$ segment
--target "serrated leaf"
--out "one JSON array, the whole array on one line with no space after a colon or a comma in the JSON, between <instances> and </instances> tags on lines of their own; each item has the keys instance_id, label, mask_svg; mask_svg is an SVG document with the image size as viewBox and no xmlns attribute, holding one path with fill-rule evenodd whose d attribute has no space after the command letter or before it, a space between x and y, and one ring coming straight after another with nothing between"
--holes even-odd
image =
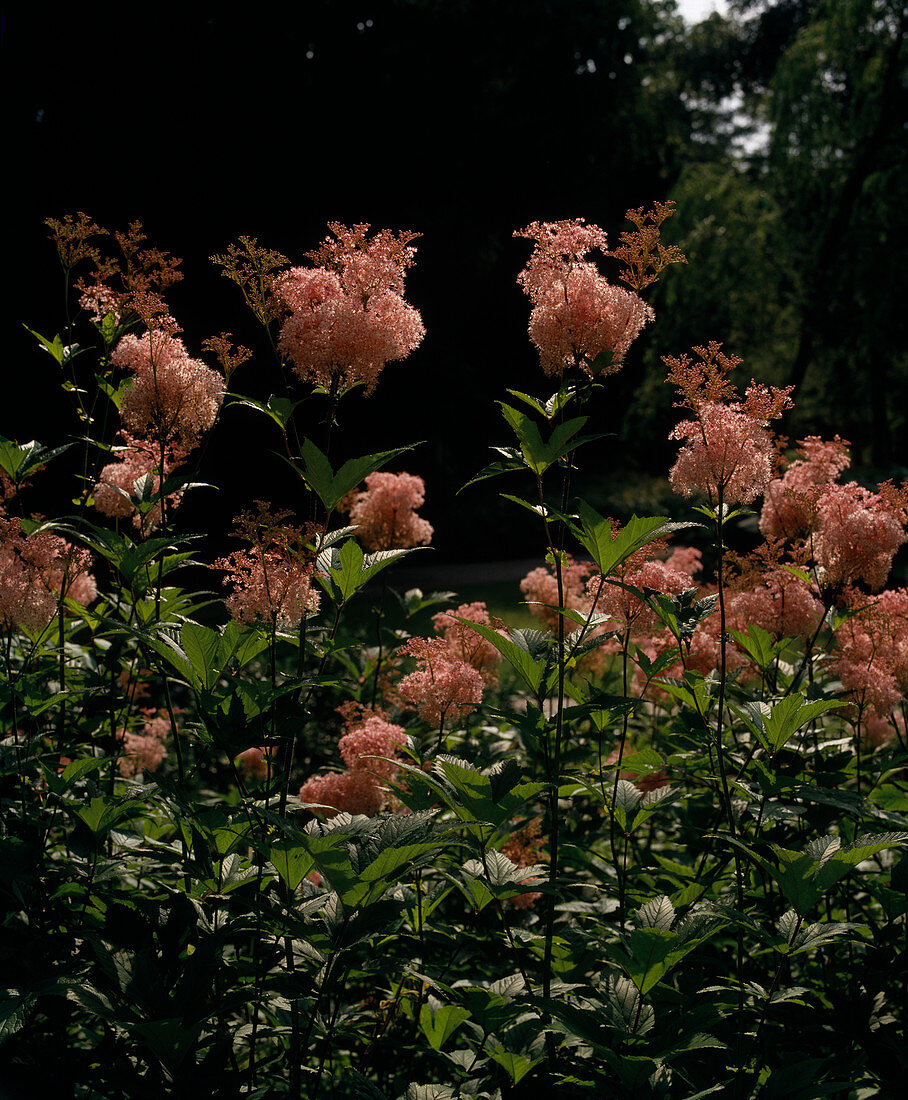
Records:
<instances>
[{"instance_id":1,"label":"serrated leaf","mask_svg":"<svg viewBox=\"0 0 908 1100\"><path fill-rule=\"evenodd\" d=\"M667 896L663 895L644 904L635 914L635 921L638 927L649 927L670 930L675 918L675 913L673 905Z\"/></svg>"}]
</instances>

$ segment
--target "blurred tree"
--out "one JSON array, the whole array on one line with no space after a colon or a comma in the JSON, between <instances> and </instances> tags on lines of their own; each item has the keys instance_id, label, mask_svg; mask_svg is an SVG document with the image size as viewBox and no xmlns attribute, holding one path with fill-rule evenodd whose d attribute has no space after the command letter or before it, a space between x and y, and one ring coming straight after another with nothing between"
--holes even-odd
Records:
<instances>
[{"instance_id":1,"label":"blurred tree","mask_svg":"<svg viewBox=\"0 0 908 1100\"><path fill-rule=\"evenodd\" d=\"M672 271L654 300L663 319L659 351L679 351L710 338L720 338L745 359L745 368L763 380L797 386L797 402L788 426L794 435L838 431L852 439L858 456L879 466L908 463L903 439L908 388L908 346L901 257L908 242L908 84L905 34L908 11L895 0L732 0L730 17L714 16L693 28L676 46L671 66L681 97L691 104L696 124L689 159L671 193L680 209L673 227L696 275ZM650 354L648 382L641 390L628 433L661 432L669 421L668 400L658 389L663 372L655 352Z\"/></svg>"}]
</instances>

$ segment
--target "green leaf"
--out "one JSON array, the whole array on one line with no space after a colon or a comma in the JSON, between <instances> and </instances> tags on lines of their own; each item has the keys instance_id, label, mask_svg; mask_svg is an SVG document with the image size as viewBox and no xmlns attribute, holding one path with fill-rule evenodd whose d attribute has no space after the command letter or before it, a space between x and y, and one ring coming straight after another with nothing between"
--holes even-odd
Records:
<instances>
[{"instance_id":1,"label":"green leaf","mask_svg":"<svg viewBox=\"0 0 908 1100\"><path fill-rule=\"evenodd\" d=\"M765 672L774 661L783 647L782 643L773 643L772 636L764 629L755 624L750 624L746 633L741 631L730 630L729 634L733 637L740 647L761 671Z\"/></svg>"},{"instance_id":2,"label":"green leaf","mask_svg":"<svg viewBox=\"0 0 908 1100\"><path fill-rule=\"evenodd\" d=\"M45 448L35 440L21 445L0 435L0 467L15 483L24 480L27 476L70 448L73 444L67 444L51 449Z\"/></svg>"},{"instance_id":3,"label":"green leaf","mask_svg":"<svg viewBox=\"0 0 908 1100\"><path fill-rule=\"evenodd\" d=\"M784 954L795 954L814 949L827 942L851 932L860 926L854 923L830 922L806 925L802 923L798 929L799 918L794 910L789 910L779 919L778 926L779 937L775 938L774 946Z\"/></svg>"},{"instance_id":4,"label":"green leaf","mask_svg":"<svg viewBox=\"0 0 908 1100\"><path fill-rule=\"evenodd\" d=\"M469 1010L459 1006L441 1003L434 997L430 996L427 1003L421 1006L418 1025L434 1050L440 1050L446 1041L462 1023L471 1017Z\"/></svg>"},{"instance_id":5,"label":"green leaf","mask_svg":"<svg viewBox=\"0 0 908 1100\"><path fill-rule=\"evenodd\" d=\"M37 995L32 992L8 988L0 994L0 1043L13 1034L21 1030L25 1026L37 1000Z\"/></svg>"},{"instance_id":6,"label":"green leaf","mask_svg":"<svg viewBox=\"0 0 908 1100\"><path fill-rule=\"evenodd\" d=\"M616 569L634 553L649 543L675 531L693 526L693 524L672 522L666 517L639 518L635 514L613 539L611 524L585 501L579 501L578 508L582 529L576 532L578 539L593 559L604 578Z\"/></svg>"},{"instance_id":7,"label":"green leaf","mask_svg":"<svg viewBox=\"0 0 908 1100\"><path fill-rule=\"evenodd\" d=\"M544 458L545 448L538 428L533 420L524 413L503 402L498 402L505 418L517 437L526 466L539 476L543 473L549 464Z\"/></svg>"},{"instance_id":8,"label":"green leaf","mask_svg":"<svg viewBox=\"0 0 908 1100\"><path fill-rule=\"evenodd\" d=\"M635 915L635 921L639 927L652 927L670 931L675 918L675 909L667 896L662 895L643 905Z\"/></svg>"},{"instance_id":9,"label":"green leaf","mask_svg":"<svg viewBox=\"0 0 908 1100\"><path fill-rule=\"evenodd\" d=\"M84 351L78 344L64 345L59 334L51 340L26 326L22 326L36 338L40 346L51 355L58 364L62 366L69 362Z\"/></svg>"},{"instance_id":10,"label":"green leaf","mask_svg":"<svg viewBox=\"0 0 908 1100\"><path fill-rule=\"evenodd\" d=\"M376 575L399 559L425 547L413 547L382 551L365 554L355 539L348 539L339 550L331 549L320 555L319 567L328 571L328 581L323 580L323 585L336 602L343 605Z\"/></svg>"},{"instance_id":11,"label":"green leaf","mask_svg":"<svg viewBox=\"0 0 908 1100\"><path fill-rule=\"evenodd\" d=\"M823 700L807 703L803 694L794 693L773 703L762 703L755 700L746 702L741 707L731 704L732 708L770 753L774 754L784 747L800 729L828 711L846 705L840 700Z\"/></svg>"},{"instance_id":12,"label":"green leaf","mask_svg":"<svg viewBox=\"0 0 908 1100\"><path fill-rule=\"evenodd\" d=\"M577 417L556 426L551 433L548 442L544 442L534 421L524 413L503 402L499 402L504 416L517 437L525 464L538 476L542 475L551 465L584 443L601 437L597 435L579 437L578 434L589 420L586 416Z\"/></svg>"},{"instance_id":13,"label":"green leaf","mask_svg":"<svg viewBox=\"0 0 908 1100\"><path fill-rule=\"evenodd\" d=\"M773 844L768 846L775 859L774 863L737 839L729 837L722 838L743 851L776 881L786 898L798 914L804 917L828 889L846 875L859 863L888 848L908 842L908 831L864 835L843 849L839 837L827 836L811 842L803 852L796 852Z\"/></svg>"},{"instance_id":14,"label":"green leaf","mask_svg":"<svg viewBox=\"0 0 908 1100\"><path fill-rule=\"evenodd\" d=\"M526 640L526 632L516 631L510 638L489 626L471 621L457 616L452 617L474 631L494 646L522 679L534 696L538 696L543 676L546 669L547 660L536 657L531 653L529 644Z\"/></svg>"},{"instance_id":15,"label":"green leaf","mask_svg":"<svg viewBox=\"0 0 908 1100\"><path fill-rule=\"evenodd\" d=\"M328 513L333 512L342 499L367 476L396 457L420 445L413 444L348 460L335 475L328 459L310 439L304 439L301 454L303 464L302 475L307 484L319 497Z\"/></svg>"},{"instance_id":16,"label":"green leaf","mask_svg":"<svg viewBox=\"0 0 908 1100\"><path fill-rule=\"evenodd\" d=\"M482 469L458 490L458 494L471 485L507 473L525 469L525 465L518 450L514 448L492 448L506 455L503 459L492 463Z\"/></svg>"},{"instance_id":17,"label":"green leaf","mask_svg":"<svg viewBox=\"0 0 908 1100\"><path fill-rule=\"evenodd\" d=\"M291 890L295 890L300 884L313 870L315 863L314 857L305 845L289 840L281 840L271 845L267 850L267 856L280 877Z\"/></svg>"},{"instance_id":18,"label":"green leaf","mask_svg":"<svg viewBox=\"0 0 908 1100\"><path fill-rule=\"evenodd\" d=\"M542 1057L531 1058L522 1053L507 1050L503 1047L490 1045L487 1049L490 1057L504 1068L515 1085L536 1065L543 1061Z\"/></svg>"},{"instance_id":19,"label":"green leaf","mask_svg":"<svg viewBox=\"0 0 908 1100\"><path fill-rule=\"evenodd\" d=\"M545 786L540 783L526 781L520 767L511 759L495 765L482 773L466 761L441 753L434 762L434 769L445 781L445 799L461 820L483 822L497 826L512 818L528 799L532 798Z\"/></svg>"},{"instance_id":20,"label":"green leaf","mask_svg":"<svg viewBox=\"0 0 908 1100\"><path fill-rule=\"evenodd\" d=\"M139 816L148 810L146 804L140 800L111 795L95 796L85 805L75 809L75 813L94 834L103 835L116 825L125 820Z\"/></svg>"},{"instance_id":21,"label":"green leaf","mask_svg":"<svg viewBox=\"0 0 908 1100\"><path fill-rule=\"evenodd\" d=\"M181 626L181 638L182 648L190 664L193 675L193 686L209 690L214 687L221 675L221 671L218 659L221 648L221 638L217 631L188 620Z\"/></svg>"},{"instance_id":22,"label":"green leaf","mask_svg":"<svg viewBox=\"0 0 908 1100\"><path fill-rule=\"evenodd\" d=\"M338 502L365 479L369 475L399 456L422 444L417 443L350 459L341 466L334 479L333 490Z\"/></svg>"}]
</instances>

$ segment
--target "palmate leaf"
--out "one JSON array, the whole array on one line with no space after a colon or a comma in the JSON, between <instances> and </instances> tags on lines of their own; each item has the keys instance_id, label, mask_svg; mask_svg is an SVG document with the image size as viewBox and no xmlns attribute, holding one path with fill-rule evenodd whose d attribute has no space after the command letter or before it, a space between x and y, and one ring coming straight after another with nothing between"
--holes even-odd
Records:
<instances>
[{"instance_id":1,"label":"palmate leaf","mask_svg":"<svg viewBox=\"0 0 908 1100\"><path fill-rule=\"evenodd\" d=\"M71 444L67 444L50 449L44 447L35 440L20 445L0 435L0 468L14 481L24 480L27 476L70 448Z\"/></svg>"},{"instance_id":2,"label":"palmate leaf","mask_svg":"<svg viewBox=\"0 0 908 1100\"><path fill-rule=\"evenodd\" d=\"M655 1012L652 1006L645 1004L641 1005L642 995L631 980L622 976L609 976L602 990L602 1008L609 1023L619 1031L629 1034L642 1035L651 1030L655 1022Z\"/></svg>"},{"instance_id":3,"label":"palmate leaf","mask_svg":"<svg viewBox=\"0 0 908 1100\"><path fill-rule=\"evenodd\" d=\"M441 778L440 794L462 821L487 823L496 827L513 817L526 801L534 797L545 785L527 780L518 764L512 759L500 762L481 772L468 762L452 756L440 754L434 762L435 774Z\"/></svg>"},{"instance_id":4,"label":"palmate leaf","mask_svg":"<svg viewBox=\"0 0 908 1100\"><path fill-rule=\"evenodd\" d=\"M577 397L577 387L568 383L562 386L547 399L535 397L513 389L508 389L507 392L524 403L547 420L551 421Z\"/></svg>"},{"instance_id":5,"label":"palmate leaf","mask_svg":"<svg viewBox=\"0 0 908 1100\"><path fill-rule=\"evenodd\" d=\"M470 1011L462 1006L442 1003L435 997L430 995L426 1003L421 1006L419 1017L419 1026L433 1050L439 1050L461 1024L471 1017Z\"/></svg>"},{"instance_id":6,"label":"palmate leaf","mask_svg":"<svg viewBox=\"0 0 908 1100\"><path fill-rule=\"evenodd\" d=\"M894 832L879 834L868 834L858 838L846 847L842 847L839 837L829 836L815 840L801 853L772 844L768 848L776 862L766 858L736 838L726 837L721 838L743 851L775 880L792 907L803 918L825 892L860 863L883 850L897 845L908 844L908 831Z\"/></svg>"},{"instance_id":7,"label":"palmate leaf","mask_svg":"<svg viewBox=\"0 0 908 1100\"><path fill-rule=\"evenodd\" d=\"M414 547L382 551L365 554L354 539L348 539L338 551L329 550L330 558L325 558L327 577L318 574L318 579L332 599L343 605L375 576L400 558L427 547Z\"/></svg>"},{"instance_id":8,"label":"palmate leaf","mask_svg":"<svg viewBox=\"0 0 908 1100\"><path fill-rule=\"evenodd\" d=\"M741 648L761 671L766 671L785 647L785 642L773 642L772 636L761 627L755 624L750 624L746 632L730 630L729 633Z\"/></svg>"},{"instance_id":9,"label":"palmate leaf","mask_svg":"<svg viewBox=\"0 0 908 1100\"><path fill-rule=\"evenodd\" d=\"M486 466L476 474L459 489L458 494L471 485L503 474L526 469L525 465L519 451L515 448L491 448L502 454L503 458Z\"/></svg>"},{"instance_id":10,"label":"palmate leaf","mask_svg":"<svg viewBox=\"0 0 908 1100\"><path fill-rule=\"evenodd\" d=\"M262 403L251 398L246 397L236 398L231 401L231 405L237 405L250 407L269 417L284 433L295 410L303 401L294 402L287 398L275 395L271 395L266 403Z\"/></svg>"},{"instance_id":11,"label":"palmate leaf","mask_svg":"<svg viewBox=\"0 0 908 1100\"><path fill-rule=\"evenodd\" d=\"M421 445L417 443L348 460L338 471L334 472L328 459L311 440L305 439L302 444L301 452L302 468L291 462L308 486L319 498L330 515L344 497L370 474L398 456Z\"/></svg>"},{"instance_id":12,"label":"palmate leaf","mask_svg":"<svg viewBox=\"0 0 908 1100\"><path fill-rule=\"evenodd\" d=\"M615 945L607 951L610 957L623 968L640 993L644 995L664 978L683 958L717 931L727 921L714 910L695 910L673 930L671 926L674 918L674 908L667 897L661 896L644 905L635 915L636 926L625 938L622 946Z\"/></svg>"},{"instance_id":13,"label":"palmate leaf","mask_svg":"<svg viewBox=\"0 0 908 1100\"><path fill-rule=\"evenodd\" d=\"M518 630L507 636L487 625L474 622L458 616L451 617L475 632L493 645L517 673L535 697L539 697L540 689L548 661L549 635L544 632L536 630Z\"/></svg>"},{"instance_id":14,"label":"palmate leaf","mask_svg":"<svg viewBox=\"0 0 908 1100\"><path fill-rule=\"evenodd\" d=\"M784 954L794 954L814 949L822 944L851 932L861 926L854 923L836 922L828 922L806 925L802 922L798 929L798 923L800 919L794 910L788 910L778 921L778 937L774 938L773 946Z\"/></svg>"},{"instance_id":15,"label":"palmate leaf","mask_svg":"<svg viewBox=\"0 0 908 1100\"><path fill-rule=\"evenodd\" d=\"M76 343L69 345L64 345L58 333L52 340L31 329L27 326L23 325L30 334L35 337L41 348L51 355L60 366L64 366L86 350Z\"/></svg>"},{"instance_id":16,"label":"palmate leaf","mask_svg":"<svg viewBox=\"0 0 908 1100\"><path fill-rule=\"evenodd\" d=\"M684 640L691 638L699 624L715 611L718 599L717 593L695 600L698 589L692 588L684 591L678 596L672 596L647 589L643 591L647 602L657 616L671 632L674 637Z\"/></svg>"},{"instance_id":17,"label":"palmate leaf","mask_svg":"<svg viewBox=\"0 0 908 1100\"><path fill-rule=\"evenodd\" d=\"M454 840L448 827L435 824L432 814L414 814L403 817L385 817L374 819L340 814L327 822L312 822L297 837L298 846L311 856L316 867L333 889L344 907L363 909L376 904L403 874L419 866ZM298 873L303 858L294 856L299 862L292 873ZM290 874L290 867L284 867L285 873Z\"/></svg>"},{"instance_id":18,"label":"palmate leaf","mask_svg":"<svg viewBox=\"0 0 908 1100\"><path fill-rule=\"evenodd\" d=\"M731 704L733 710L758 739L765 749L773 755L781 750L798 731L826 712L844 706L841 700L820 700L807 703L804 694L797 692L774 702L764 703L753 700L738 706Z\"/></svg>"},{"instance_id":19,"label":"palmate leaf","mask_svg":"<svg viewBox=\"0 0 908 1100\"><path fill-rule=\"evenodd\" d=\"M614 538L611 523L584 501L580 501L578 505L581 527L573 532L593 559L603 577L607 576L638 550L649 543L675 531L695 526L697 524L672 522L668 517L639 518L635 514Z\"/></svg>"},{"instance_id":20,"label":"palmate leaf","mask_svg":"<svg viewBox=\"0 0 908 1100\"><path fill-rule=\"evenodd\" d=\"M490 1057L505 1069L512 1082L516 1085L532 1068L543 1060L542 1056L536 1057L531 1057L521 1052L511 1051L500 1045L489 1044L487 1048Z\"/></svg>"},{"instance_id":21,"label":"palmate leaf","mask_svg":"<svg viewBox=\"0 0 908 1100\"><path fill-rule=\"evenodd\" d=\"M22 991L12 988L7 988L0 993L0 1043L10 1036L23 1028L27 1022L38 999L37 993L29 991Z\"/></svg>"},{"instance_id":22,"label":"palmate leaf","mask_svg":"<svg viewBox=\"0 0 908 1100\"><path fill-rule=\"evenodd\" d=\"M601 433L580 436L580 432L590 419L586 416L576 417L554 426L547 442L543 440L538 427L529 415L503 402L499 402L504 417L516 435L524 465L539 477L552 465L586 443L602 437ZM538 404L522 395L517 395L531 402L532 407L539 408ZM548 417L544 409L539 410Z\"/></svg>"}]
</instances>

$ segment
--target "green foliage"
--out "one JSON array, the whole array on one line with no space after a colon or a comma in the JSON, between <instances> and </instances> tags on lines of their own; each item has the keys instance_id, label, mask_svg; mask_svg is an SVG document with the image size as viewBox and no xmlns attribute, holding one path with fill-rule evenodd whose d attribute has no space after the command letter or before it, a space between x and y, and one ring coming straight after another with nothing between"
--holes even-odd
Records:
<instances>
[{"instance_id":1,"label":"green foliage","mask_svg":"<svg viewBox=\"0 0 908 1100\"><path fill-rule=\"evenodd\" d=\"M0 1042L13 1083L48 1079L74 1097L219 1096L455 1100L525 1095L654 1097L893 1095L905 1076L904 948L908 901L905 703L882 720L869 687L856 688L842 657L849 631L877 630L871 645L884 650L903 619L873 620L875 602L847 606L801 547L788 566L794 581L820 589L825 605L810 636L783 637L770 606L760 624L736 618L724 566L723 530L746 512L698 508L708 525L635 515L620 528L571 492L610 358L544 399L513 390L501 409L517 443L475 479L520 472L534 498L508 497L533 513L556 592L528 605L549 629L443 617L422 652L410 642L456 594L386 591L405 546L367 553L334 513L363 479L410 448L337 459L338 387L326 387L325 450L295 432L303 400L234 401L274 421L303 487L298 513L316 521L317 534L275 525L273 544L254 540L229 604L205 590L206 539L175 526L170 496L194 487L191 473L144 472L121 497L130 512L108 524L86 518L97 465L110 459L111 441L80 437L57 448L0 439L0 463L10 497L69 445L83 448L82 492L66 522L6 518L0 566L0 963ZM107 358L120 327L109 316L96 324L94 380L82 346L38 338L63 369L80 355L80 383L65 383L83 427L99 394L126 398ZM661 563L664 540L689 527L712 536L717 591L699 591ZM60 590L75 547L93 555L98 595ZM59 554L24 586L32 549ZM594 602L582 587L597 570L609 598ZM892 657L884 688L903 672Z\"/></svg>"}]
</instances>

